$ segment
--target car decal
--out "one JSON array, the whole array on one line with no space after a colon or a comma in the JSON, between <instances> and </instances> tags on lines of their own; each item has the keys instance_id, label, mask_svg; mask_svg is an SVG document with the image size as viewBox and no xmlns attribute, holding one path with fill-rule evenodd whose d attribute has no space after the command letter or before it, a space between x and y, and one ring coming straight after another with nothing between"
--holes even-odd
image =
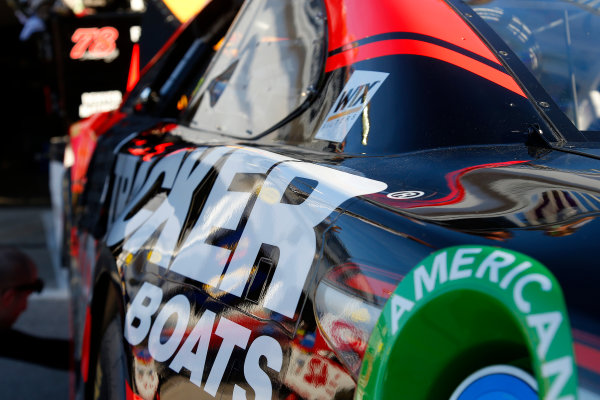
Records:
<instances>
[{"instance_id":1,"label":"car decal","mask_svg":"<svg viewBox=\"0 0 600 400\"><path fill-rule=\"evenodd\" d=\"M500 64L496 57L473 31L445 2L436 0L424 0L417 2L409 0L381 0L377 8L367 3L354 1L347 5L351 0L325 0L328 17L334 17L329 23L329 39L328 50L332 51L354 41L389 32L406 31L438 38L465 49L496 63Z\"/></svg>"},{"instance_id":2,"label":"car decal","mask_svg":"<svg viewBox=\"0 0 600 400\"><path fill-rule=\"evenodd\" d=\"M284 379L285 384L292 389L299 395L306 399L329 399L334 398L337 393L342 390L350 391L354 386L354 382L350 376L338 364L323 356L315 349L307 349L295 342L292 344L289 356L289 367Z\"/></svg>"},{"instance_id":3,"label":"car decal","mask_svg":"<svg viewBox=\"0 0 600 400\"><path fill-rule=\"evenodd\" d=\"M387 194L386 197L393 200L406 200L413 199L421 197L425 195L425 192L416 190L412 190L408 191L404 191L392 192Z\"/></svg>"},{"instance_id":4,"label":"car decal","mask_svg":"<svg viewBox=\"0 0 600 400\"><path fill-rule=\"evenodd\" d=\"M214 311L204 310L199 319L197 314L191 312L190 300L182 294L175 295L163 305L163 292L161 288L146 281L138 291L126 313L124 335L127 341L133 346L137 346L147 339L148 361L165 362L170 359L169 368L177 374L184 368L191 373L188 380L212 396L216 396L235 348L247 349L243 369L246 381L254 391L256 399L270 399L272 395L271 381L268 375L259 365L259 360L264 357L268 368L276 372L280 372L283 361L283 353L280 342L270 336L264 335L251 339L251 330L232 320L223 316L218 317ZM209 343L216 341L215 336L222 339L213 362L208 364L210 368L207 378L203 379L206 361L209 356ZM233 398L245 398L245 390L236 384L233 390ZM169 329L173 316L177 317L175 326ZM189 323L195 326L189 333L187 329Z\"/></svg>"},{"instance_id":5,"label":"car decal","mask_svg":"<svg viewBox=\"0 0 600 400\"><path fill-rule=\"evenodd\" d=\"M112 111L117 109L121 103L123 98L123 93L119 90L106 90L108 91L86 92L81 93L81 101L78 110L78 114L79 118L85 118L93 116L94 114Z\"/></svg>"},{"instance_id":6,"label":"car decal","mask_svg":"<svg viewBox=\"0 0 600 400\"><path fill-rule=\"evenodd\" d=\"M141 399L145 400L156 399L158 390L159 378L155 361L150 355L148 350L143 347L134 347L133 352L133 378L136 390L139 394L139 396L134 394L132 390L131 393L136 400Z\"/></svg>"},{"instance_id":7,"label":"car decal","mask_svg":"<svg viewBox=\"0 0 600 400\"><path fill-rule=\"evenodd\" d=\"M428 43L451 50L478 61L491 67L501 72L505 72L504 68L496 58L491 59L437 37L433 37L428 35L411 32L401 31L403 32L390 32L368 37L348 43L339 48L329 51L328 56L331 57L357 47L372 43L390 40L410 40Z\"/></svg>"},{"instance_id":8,"label":"car decal","mask_svg":"<svg viewBox=\"0 0 600 400\"><path fill-rule=\"evenodd\" d=\"M427 57L439 60L456 66L497 84L521 96L526 97L526 95L511 76L485 64L464 55L442 47L429 43L420 41L400 39L401 40L389 40L380 42L370 43L329 57L327 61L326 68L327 72L361 61L374 58L392 55L414 55Z\"/></svg>"},{"instance_id":9,"label":"car decal","mask_svg":"<svg viewBox=\"0 0 600 400\"><path fill-rule=\"evenodd\" d=\"M362 71L356 70L352 75L339 95L325 119L325 121L314 138L337 142L343 142L346 136L355 122L359 117L364 109L381 86L389 74L380 72L368 71Z\"/></svg>"},{"instance_id":10,"label":"car decal","mask_svg":"<svg viewBox=\"0 0 600 400\"><path fill-rule=\"evenodd\" d=\"M521 96L526 97L524 92L512 77L508 75L497 58L467 24L448 5L441 1L427 0L416 2L409 0L396 1L384 0L387 4L371 8L367 2L362 6L358 3L353 3L352 7L345 7L346 0L326 0L326 6L329 18L329 54L325 68L327 72L364 60L390 55L403 54L425 56L446 62L471 72L516 93ZM345 14L339 16L339 10L348 10ZM369 24L364 21L374 21Z\"/></svg>"},{"instance_id":11,"label":"car decal","mask_svg":"<svg viewBox=\"0 0 600 400\"><path fill-rule=\"evenodd\" d=\"M224 146L175 151L152 164L143 161L137 168L138 157L120 154L115 169L116 182L114 203L110 214L114 220L107 236L107 244L112 247L122 242L122 252L136 255L153 236L158 237L148 260L165 269L206 285L220 292L242 297L245 288L252 279L253 268L262 245L277 247L279 253L272 279L265 293L262 306L289 318L294 318L304 285L316 254L316 238L314 228L329 216L340 205L353 197L381 191L388 186L384 183L323 166L304 162L254 148ZM184 232L183 225L188 217L194 196L198 189L208 194L200 214ZM166 198L152 209L143 207L158 185L162 191L168 191ZM204 186L207 176L215 169L220 170L210 190Z\"/></svg>"},{"instance_id":12,"label":"car decal","mask_svg":"<svg viewBox=\"0 0 600 400\"><path fill-rule=\"evenodd\" d=\"M398 286L385 307L372 334L364 359L357 390L358 398L371 399L382 398L384 391L393 391L398 384L409 398L416 400L428 395L429 385L422 385L424 379L435 379L437 387L451 387L472 372L484 363L498 364L498 357L506 356L516 348L525 347L531 363L526 367L533 371L538 383L540 399L576 399L577 373L574 365L573 344L568 317L561 289L556 279L548 269L534 259L514 251L486 246L457 246L435 252L413 269ZM383 380L388 374L399 378L383 386ZM495 346L502 349L498 355L489 351ZM415 346L415 335L419 335L421 345ZM432 397L441 397L441 391ZM414 378L423 373L423 378Z\"/></svg>"}]
</instances>

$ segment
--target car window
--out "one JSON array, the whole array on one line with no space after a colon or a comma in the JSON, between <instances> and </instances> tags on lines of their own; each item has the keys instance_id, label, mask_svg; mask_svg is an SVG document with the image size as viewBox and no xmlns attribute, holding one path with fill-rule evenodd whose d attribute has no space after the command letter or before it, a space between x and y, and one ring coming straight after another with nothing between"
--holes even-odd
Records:
<instances>
[{"instance_id":1,"label":"car window","mask_svg":"<svg viewBox=\"0 0 600 400\"><path fill-rule=\"evenodd\" d=\"M600 6L596 2L534 1L495 0L483 3L475 1L470 1L474 10L496 31L528 68L560 108L569 118L578 129L585 131L600 131L600 47L597 42L600 32Z\"/></svg>"},{"instance_id":2,"label":"car window","mask_svg":"<svg viewBox=\"0 0 600 400\"><path fill-rule=\"evenodd\" d=\"M206 75L198 81L197 91L192 100L192 106L187 119L192 127L242 138L256 137L285 118L304 103L321 75L325 48L325 14L320 1L301 2L294 0L255 0L247 2L236 23L228 34L220 51L208 68Z\"/></svg>"},{"instance_id":3,"label":"car window","mask_svg":"<svg viewBox=\"0 0 600 400\"><path fill-rule=\"evenodd\" d=\"M227 32L243 2L239 0L222 0L211 2L190 22L188 26L168 43L162 53L153 63L142 77L130 94L124 105L124 109L166 118L175 118L187 107L189 98L199 77L203 75L209 62L216 53L219 43Z\"/></svg>"}]
</instances>

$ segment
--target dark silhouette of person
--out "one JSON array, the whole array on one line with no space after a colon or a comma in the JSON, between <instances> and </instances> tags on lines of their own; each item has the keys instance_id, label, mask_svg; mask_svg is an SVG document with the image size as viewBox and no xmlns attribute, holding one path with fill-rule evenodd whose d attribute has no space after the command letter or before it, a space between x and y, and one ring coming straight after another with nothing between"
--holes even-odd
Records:
<instances>
[{"instance_id":1,"label":"dark silhouette of person","mask_svg":"<svg viewBox=\"0 0 600 400\"><path fill-rule=\"evenodd\" d=\"M13 329L12 326L18 318L26 309L29 295L33 292L40 292L43 288L43 281L38 277L36 265L26 254L13 247L2 247L0 251L0 356L38 364L57 369L69 369L70 345L68 340L45 338L32 335Z\"/></svg>"}]
</instances>

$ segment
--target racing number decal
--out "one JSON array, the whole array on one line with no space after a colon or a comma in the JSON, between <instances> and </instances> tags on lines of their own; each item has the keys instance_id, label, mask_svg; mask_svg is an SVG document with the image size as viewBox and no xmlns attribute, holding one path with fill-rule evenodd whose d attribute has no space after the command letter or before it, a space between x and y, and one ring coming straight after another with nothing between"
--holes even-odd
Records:
<instances>
[{"instance_id":1,"label":"racing number decal","mask_svg":"<svg viewBox=\"0 0 600 400\"><path fill-rule=\"evenodd\" d=\"M151 260L159 266L238 297L241 297L261 247L266 244L278 248L279 256L272 280L266 291L263 307L293 319L309 271L316 253L316 240L314 228L345 201L353 197L382 191L388 186L384 183L315 164L307 163L261 150L248 148L217 147L196 149L188 154L184 151L175 152L161 159L150 170L149 163L143 163L134 177L136 158L122 154L117 161L113 203L117 208L110 211L112 216L118 215L107 236L107 244L112 247L124 239L123 250L135 254L154 234L158 235ZM225 160L200 214L182 243L178 244L194 193L212 168L221 160ZM159 182L163 189L170 190L166 199L153 211L143 208L131 216L132 211L140 208L149 193ZM220 244L213 239L218 230L240 231L240 236L235 247ZM302 198L291 201L284 196L298 179L308 183ZM246 222L242 219L247 206L252 207ZM248 180L259 181L254 185L243 185Z\"/></svg>"},{"instance_id":2,"label":"racing number decal","mask_svg":"<svg viewBox=\"0 0 600 400\"><path fill-rule=\"evenodd\" d=\"M70 55L71 59L77 60L82 59L108 59L117 50L116 41L119 35L117 28L108 26L100 28L78 28L72 35L71 40L75 43L71 50Z\"/></svg>"}]
</instances>

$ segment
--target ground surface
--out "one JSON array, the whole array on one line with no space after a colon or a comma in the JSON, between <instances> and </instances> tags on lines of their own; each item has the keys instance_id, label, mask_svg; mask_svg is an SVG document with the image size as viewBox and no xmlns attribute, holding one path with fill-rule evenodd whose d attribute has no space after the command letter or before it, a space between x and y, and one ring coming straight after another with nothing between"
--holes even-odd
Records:
<instances>
[{"instance_id":1,"label":"ground surface","mask_svg":"<svg viewBox=\"0 0 600 400\"><path fill-rule=\"evenodd\" d=\"M30 296L27 311L22 314L14 327L31 334L56 338L69 338L68 295L65 272L60 266L54 249L55 233L52 226L52 215L49 207L0 207L0 245L12 245L19 248L29 255L37 264L40 275L45 282L45 289L41 294ZM68 399L69 373L37 365L4 358L0 358L0 399L7 399L50 400L57 399Z\"/></svg>"}]
</instances>

